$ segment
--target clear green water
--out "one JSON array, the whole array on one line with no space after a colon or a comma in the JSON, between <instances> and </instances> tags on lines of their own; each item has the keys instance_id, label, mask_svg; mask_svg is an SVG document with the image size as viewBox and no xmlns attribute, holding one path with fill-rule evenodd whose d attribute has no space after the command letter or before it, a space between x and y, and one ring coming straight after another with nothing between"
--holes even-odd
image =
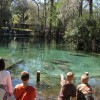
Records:
<instances>
[{"instance_id":1,"label":"clear green water","mask_svg":"<svg viewBox=\"0 0 100 100\"><path fill-rule=\"evenodd\" d=\"M31 75L30 82L35 85L36 85L36 74L38 70L40 71L41 75L41 80L40 78L41 84L40 91L42 90L43 93L48 96L49 95L55 95L53 94L52 93L54 92L57 96L57 91L59 90L60 74L66 75L66 72L71 71L73 71L75 74L75 80L74 82L78 83L79 81L79 77L87 71L89 72L91 78L90 80L90 84L94 86L95 85L96 87L96 83L98 86L100 82L100 58L99 54L97 55L89 54L73 51L67 50L66 46L62 47L62 45L56 44L54 42L50 44L43 43L39 42L28 41L26 42L23 40L20 41L20 42L12 40L13 41L8 42L4 42L4 46L2 41L0 48L0 56L9 60L6 61L11 64L10 65L15 63L21 59L25 60L24 61L24 63L18 65L10 70L12 76L14 80L13 83L14 85L17 84L18 80L17 82L16 79L20 79L20 73L22 70L26 70L30 72L30 77ZM52 94L47 94L47 90L49 93L52 91L54 91L51 93ZM56 87L56 89L51 89L54 87ZM10 64L6 65L9 66L9 65Z\"/></svg>"}]
</instances>

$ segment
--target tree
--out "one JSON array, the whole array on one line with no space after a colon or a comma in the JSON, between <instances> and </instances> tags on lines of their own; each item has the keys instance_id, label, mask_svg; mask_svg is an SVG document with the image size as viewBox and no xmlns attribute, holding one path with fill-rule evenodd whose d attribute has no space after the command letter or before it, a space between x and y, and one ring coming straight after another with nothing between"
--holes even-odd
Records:
<instances>
[{"instance_id":1,"label":"tree","mask_svg":"<svg viewBox=\"0 0 100 100\"><path fill-rule=\"evenodd\" d=\"M27 11L29 7L28 8L28 4L27 0L15 0L17 1L13 1L12 5L12 9L15 14L19 17L20 21L20 23L25 23L25 14Z\"/></svg>"},{"instance_id":2,"label":"tree","mask_svg":"<svg viewBox=\"0 0 100 100\"><path fill-rule=\"evenodd\" d=\"M80 0L79 3L79 9L78 7L79 11L79 17L82 16L82 12L83 0Z\"/></svg>"},{"instance_id":3,"label":"tree","mask_svg":"<svg viewBox=\"0 0 100 100\"><path fill-rule=\"evenodd\" d=\"M50 24L49 35L51 37L52 23L52 16L53 14L52 13L54 5L54 0L50 0L51 4L50 11Z\"/></svg>"},{"instance_id":4,"label":"tree","mask_svg":"<svg viewBox=\"0 0 100 100\"><path fill-rule=\"evenodd\" d=\"M91 19L93 12L93 0L88 0L89 2L89 11L90 19Z\"/></svg>"},{"instance_id":5,"label":"tree","mask_svg":"<svg viewBox=\"0 0 100 100\"><path fill-rule=\"evenodd\" d=\"M11 18L11 13L10 8L12 1L13 0L0 0L0 27L4 26L5 24L5 22L9 22Z\"/></svg>"},{"instance_id":6,"label":"tree","mask_svg":"<svg viewBox=\"0 0 100 100\"><path fill-rule=\"evenodd\" d=\"M89 4L89 18L91 19L93 12L93 0L86 0ZM83 5L83 1L86 1L84 0L80 0L79 3L79 16L82 16L82 11Z\"/></svg>"}]
</instances>

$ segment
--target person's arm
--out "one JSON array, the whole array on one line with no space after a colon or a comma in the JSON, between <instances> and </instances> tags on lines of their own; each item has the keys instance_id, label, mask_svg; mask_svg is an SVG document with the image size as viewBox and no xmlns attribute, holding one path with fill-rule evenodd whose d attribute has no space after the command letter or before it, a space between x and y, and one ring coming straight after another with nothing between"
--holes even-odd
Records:
<instances>
[{"instance_id":1,"label":"person's arm","mask_svg":"<svg viewBox=\"0 0 100 100\"><path fill-rule=\"evenodd\" d=\"M60 85L62 86L66 83L65 82L63 74L60 75L61 77Z\"/></svg>"},{"instance_id":2,"label":"person's arm","mask_svg":"<svg viewBox=\"0 0 100 100\"><path fill-rule=\"evenodd\" d=\"M71 94L70 100L76 100L76 88L73 84L72 92L72 96Z\"/></svg>"},{"instance_id":3,"label":"person's arm","mask_svg":"<svg viewBox=\"0 0 100 100\"><path fill-rule=\"evenodd\" d=\"M34 100L35 100L36 96L36 90L34 90L33 93L32 97L33 99Z\"/></svg>"},{"instance_id":4,"label":"person's arm","mask_svg":"<svg viewBox=\"0 0 100 100\"><path fill-rule=\"evenodd\" d=\"M13 90L13 94L15 96L15 98L17 98L17 95L16 95L17 93L16 93L16 88L14 88L14 90ZM16 86L15 86L16 87Z\"/></svg>"},{"instance_id":5,"label":"person's arm","mask_svg":"<svg viewBox=\"0 0 100 100\"><path fill-rule=\"evenodd\" d=\"M70 97L70 100L76 100L76 97Z\"/></svg>"},{"instance_id":6,"label":"person's arm","mask_svg":"<svg viewBox=\"0 0 100 100\"><path fill-rule=\"evenodd\" d=\"M64 78L63 74L59 75L61 76L61 80L64 80Z\"/></svg>"},{"instance_id":7,"label":"person's arm","mask_svg":"<svg viewBox=\"0 0 100 100\"><path fill-rule=\"evenodd\" d=\"M76 89L76 100L80 97L80 94L79 90L81 85L78 85Z\"/></svg>"},{"instance_id":8,"label":"person's arm","mask_svg":"<svg viewBox=\"0 0 100 100\"><path fill-rule=\"evenodd\" d=\"M12 93L12 84L10 72L8 70L7 82L7 90L9 94L9 97Z\"/></svg>"},{"instance_id":9,"label":"person's arm","mask_svg":"<svg viewBox=\"0 0 100 100\"><path fill-rule=\"evenodd\" d=\"M19 89L19 84L18 84L14 87L13 94L16 99L17 100L18 99L19 100L18 97L19 99L22 94L21 92L23 91L19 91L22 89Z\"/></svg>"}]
</instances>

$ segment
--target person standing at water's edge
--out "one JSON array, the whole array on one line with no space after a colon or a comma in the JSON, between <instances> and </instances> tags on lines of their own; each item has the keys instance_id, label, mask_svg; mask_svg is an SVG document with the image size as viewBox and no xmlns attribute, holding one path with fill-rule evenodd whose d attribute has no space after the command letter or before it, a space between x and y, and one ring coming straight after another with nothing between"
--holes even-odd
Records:
<instances>
[{"instance_id":1,"label":"person standing at water's edge","mask_svg":"<svg viewBox=\"0 0 100 100\"><path fill-rule=\"evenodd\" d=\"M28 85L29 77L29 73L27 71L23 71L22 73L21 71L21 77L22 83L21 84L17 84L14 89L14 92L13 93L16 99L17 100L35 100L36 94L36 89L32 86Z\"/></svg>"},{"instance_id":2,"label":"person standing at water's edge","mask_svg":"<svg viewBox=\"0 0 100 100\"><path fill-rule=\"evenodd\" d=\"M61 83L61 88L59 93L58 100L76 100L76 88L72 83L73 77L74 79L74 74L72 72L68 72L66 75L66 79L64 81L63 75L61 75L61 81L60 85Z\"/></svg>"},{"instance_id":3,"label":"person standing at water's edge","mask_svg":"<svg viewBox=\"0 0 100 100\"><path fill-rule=\"evenodd\" d=\"M83 73L89 77L89 72L88 72Z\"/></svg>"},{"instance_id":4,"label":"person standing at water's edge","mask_svg":"<svg viewBox=\"0 0 100 100\"><path fill-rule=\"evenodd\" d=\"M0 60L0 100L9 100L7 98L11 99L10 98L10 97L12 93L12 84L11 79L10 72L5 70L5 63L3 59L1 57Z\"/></svg>"},{"instance_id":5,"label":"person standing at water's edge","mask_svg":"<svg viewBox=\"0 0 100 100\"><path fill-rule=\"evenodd\" d=\"M94 100L93 96L92 95L92 89L88 83L88 79L89 79L88 75L84 74L86 75L82 75L81 78L81 85L80 83L77 87L77 100Z\"/></svg>"}]
</instances>

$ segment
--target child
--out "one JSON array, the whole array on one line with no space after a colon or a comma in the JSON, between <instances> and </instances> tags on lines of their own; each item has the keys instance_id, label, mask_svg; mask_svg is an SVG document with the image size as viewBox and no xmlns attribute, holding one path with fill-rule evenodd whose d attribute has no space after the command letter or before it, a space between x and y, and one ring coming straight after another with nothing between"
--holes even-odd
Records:
<instances>
[{"instance_id":1,"label":"child","mask_svg":"<svg viewBox=\"0 0 100 100\"><path fill-rule=\"evenodd\" d=\"M59 92L58 100L77 100L75 99L76 95L76 88L72 83L73 77L74 79L74 74L72 72L68 72L66 75L66 79L65 80L62 74L61 77L61 84L60 82L61 86L60 93Z\"/></svg>"},{"instance_id":2,"label":"child","mask_svg":"<svg viewBox=\"0 0 100 100\"><path fill-rule=\"evenodd\" d=\"M22 73L21 71L21 77L22 83L21 84L17 84L14 89L14 92L13 92L16 99L17 100L35 100L36 94L36 89L33 87L28 85L29 77L29 73L27 71L23 71Z\"/></svg>"},{"instance_id":3,"label":"child","mask_svg":"<svg viewBox=\"0 0 100 100\"><path fill-rule=\"evenodd\" d=\"M81 76L81 85L80 83L77 87L77 100L94 100L93 96L92 95L92 89L88 83L88 78L89 80L88 75L85 74Z\"/></svg>"}]
</instances>

